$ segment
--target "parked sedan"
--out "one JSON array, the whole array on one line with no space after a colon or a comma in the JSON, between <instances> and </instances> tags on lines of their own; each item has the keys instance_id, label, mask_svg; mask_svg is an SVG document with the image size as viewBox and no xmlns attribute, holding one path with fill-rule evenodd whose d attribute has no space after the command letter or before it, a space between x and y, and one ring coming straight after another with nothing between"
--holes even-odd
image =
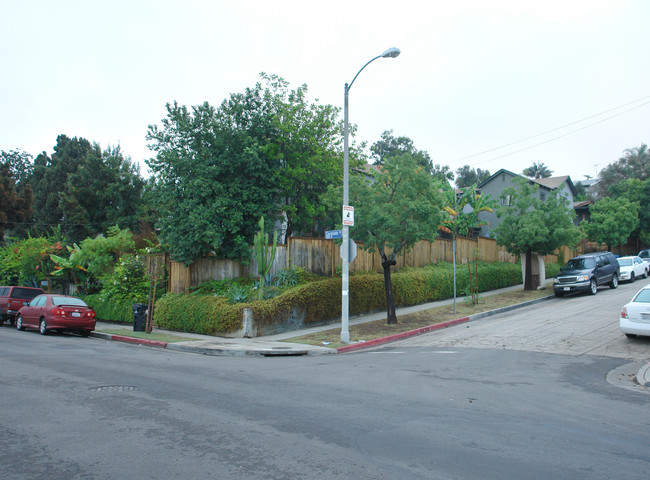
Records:
<instances>
[{"instance_id":1,"label":"parked sedan","mask_svg":"<svg viewBox=\"0 0 650 480\"><path fill-rule=\"evenodd\" d=\"M638 278L648 278L648 264L639 257L637 256L627 256L625 257L619 257L618 260L620 267L620 280L634 282Z\"/></svg>"},{"instance_id":2,"label":"parked sedan","mask_svg":"<svg viewBox=\"0 0 650 480\"><path fill-rule=\"evenodd\" d=\"M622 331L628 338L632 338L638 335L646 336L650 336L650 284L645 286L640 290L636 294L632 301L624 306L620 314L619 324Z\"/></svg>"},{"instance_id":3,"label":"parked sedan","mask_svg":"<svg viewBox=\"0 0 650 480\"><path fill-rule=\"evenodd\" d=\"M36 328L44 335L53 330L62 331L74 331L84 336L88 336L95 328L96 323L94 310L81 299L70 296L54 294L43 294L36 297L19 310L16 319L16 326L19 331L28 328Z\"/></svg>"}]
</instances>

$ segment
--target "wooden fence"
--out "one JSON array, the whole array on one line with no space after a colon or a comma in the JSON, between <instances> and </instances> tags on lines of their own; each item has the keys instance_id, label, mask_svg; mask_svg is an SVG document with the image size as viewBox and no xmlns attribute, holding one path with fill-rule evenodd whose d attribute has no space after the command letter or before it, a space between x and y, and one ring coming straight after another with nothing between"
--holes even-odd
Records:
<instances>
[{"instance_id":1,"label":"wooden fence","mask_svg":"<svg viewBox=\"0 0 650 480\"><path fill-rule=\"evenodd\" d=\"M340 263L340 245L331 240L312 238L290 238L286 245L278 245L271 273L275 274L280 271L295 266L304 268L307 272L330 277L335 274ZM205 257L188 266L181 263L170 261L168 257L157 262L166 264L168 276L168 291L181 293L204 282L246 276L257 277L257 265L254 256L248 265L243 265L240 261ZM438 239L433 243L425 241L418 242L409 252L398 255L396 269L407 267L421 267L442 261L452 263L453 259L453 248L451 239ZM476 257L487 262L517 262L517 257L508 253L492 239L481 237L476 239L458 238L456 244L456 262L463 265ZM350 265L350 271L383 271L379 254L366 252L358 245L356 258ZM564 247L562 254L565 261L580 252ZM545 257L545 262L557 262L557 254Z\"/></svg>"}]
</instances>

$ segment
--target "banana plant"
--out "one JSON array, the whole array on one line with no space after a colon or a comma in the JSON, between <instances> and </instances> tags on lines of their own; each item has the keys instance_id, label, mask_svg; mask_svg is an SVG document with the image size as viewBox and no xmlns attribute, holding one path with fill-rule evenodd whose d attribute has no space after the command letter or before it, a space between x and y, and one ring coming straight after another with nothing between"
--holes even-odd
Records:
<instances>
[{"instance_id":1,"label":"banana plant","mask_svg":"<svg viewBox=\"0 0 650 480\"><path fill-rule=\"evenodd\" d=\"M260 300L264 298L264 290L265 280L272 267L276 252L277 244L277 231L273 231L273 243L271 248L268 244L269 237L265 230L264 217L261 217L259 223L260 231L254 236L254 251L257 262L258 272L260 276L259 285L259 298Z\"/></svg>"}]
</instances>

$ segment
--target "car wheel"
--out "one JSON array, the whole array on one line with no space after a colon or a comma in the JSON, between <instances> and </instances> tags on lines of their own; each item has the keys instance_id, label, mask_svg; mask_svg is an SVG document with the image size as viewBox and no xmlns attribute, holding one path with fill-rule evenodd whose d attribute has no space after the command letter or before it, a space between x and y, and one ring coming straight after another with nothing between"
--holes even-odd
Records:
<instances>
[{"instance_id":1,"label":"car wheel","mask_svg":"<svg viewBox=\"0 0 650 480\"><path fill-rule=\"evenodd\" d=\"M634 283L635 281L635 276L633 272L632 272L630 276L630 283Z\"/></svg>"},{"instance_id":2,"label":"car wheel","mask_svg":"<svg viewBox=\"0 0 650 480\"><path fill-rule=\"evenodd\" d=\"M596 295L598 290L598 286L596 282L597 281L593 279L590 281L589 290L589 294L592 295Z\"/></svg>"},{"instance_id":3,"label":"car wheel","mask_svg":"<svg viewBox=\"0 0 650 480\"><path fill-rule=\"evenodd\" d=\"M645 270L643 275L645 279L646 278L647 280L648 276L648 272L649 271Z\"/></svg>"},{"instance_id":4,"label":"car wheel","mask_svg":"<svg viewBox=\"0 0 650 480\"><path fill-rule=\"evenodd\" d=\"M625 334L627 338L636 338L637 336L638 335L634 334L627 333Z\"/></svg>"},{"instance_id":5,"label":"car wheel","mask_svg":"<svg viewBox=\"0 0 650 480\"><path fill-rule=\"evenodd\" d=\"M47 333L47 324L45 319L41 319L39 327L39 331L41 334L42 335L46 335Z\"/></svg>"},{"instance_id":6,"label":"car wheel","mask_svg":"<svg viewBox=\"0 0 650 480\"><path fill-rule=\"evenodd\" d=\"M16 319L16 326L17 330L21 331L24 330L23 322L22 317L21 315L18 315Z\"/></svg>"},{"instance_id":7,"label":"car wheel","mask_svg":"<svg viewBox=\"0 0 650 480\"><path fill-rule=\"evenodd\" d=\"M612 289L616 289L618 286L618 276L614 274L610 283L610 288Z\"/></svg>"}]
</instances>

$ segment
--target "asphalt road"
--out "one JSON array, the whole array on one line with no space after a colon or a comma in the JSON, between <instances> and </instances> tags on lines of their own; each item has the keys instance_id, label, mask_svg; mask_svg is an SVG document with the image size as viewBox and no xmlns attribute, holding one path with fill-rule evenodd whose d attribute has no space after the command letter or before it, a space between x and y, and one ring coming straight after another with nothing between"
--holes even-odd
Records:
<instances>
[{"instance_id":1,"label":"asphalt road","mask_svg":"<svg viewBox=\"0 0 650 480\"><path fill-rule=\"evenodd\" d=\"M650 343L643 340L632 345L603 320L631 296L640 284L599 291L598 296L551 300L527 310L456 327L381 348L345 355L276 358L212 357L154 349L69 335L47 336L0 327L0 396L4 405L0 421L0 479L119 479L123 478L306 479L493 479L516 478L553 479L647 479L650 468L649 393L617 387L606 380L607 373L650 356Z\"/></svg>"},{"instance_id":2,"label":"asphalt road","mask_svg":"<svg viewBox=\"0 0 650 480\"><path fill-rule=\"evenodd\" d=\"M636 339L629 339L619 330L618 321L621 308L634 297L636 293L648 280L624 283L616 289L601 286L596 296L576 295L553 299L525 308L517 309L505 314L481 319L459 328L448 329L439 333L411 338L398 343L403 346L446 346L516 350L572 355L599 355L643 361L650 359L650 337L640 337Z\"/></svg>"}]
</instances>

